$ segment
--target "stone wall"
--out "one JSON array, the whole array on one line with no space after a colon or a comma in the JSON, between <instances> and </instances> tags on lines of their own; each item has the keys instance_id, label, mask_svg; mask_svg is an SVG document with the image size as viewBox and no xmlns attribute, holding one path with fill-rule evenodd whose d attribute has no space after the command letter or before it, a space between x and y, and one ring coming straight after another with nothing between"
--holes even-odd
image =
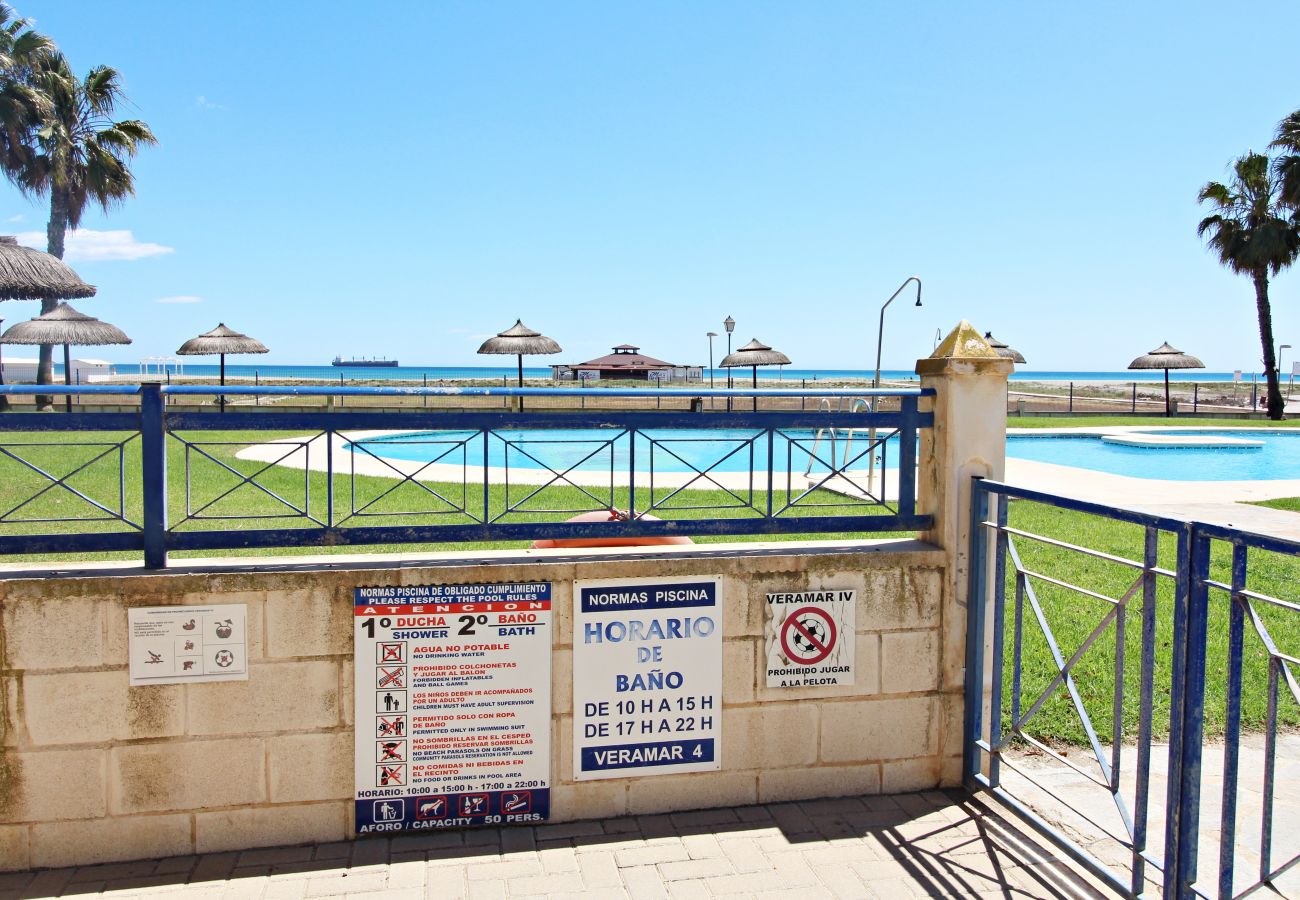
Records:
<instances>
[{"instance_id":1,"label":"stone wall","mask_svg":"<svg viewBox=\"0 0 1300 900\"><path fill-rule=\"evenodd\" d=\"M375 557L277 563L249 559L152 572L132 567L50 573L11 568L0 572L0 647L3 762L0 766L0 869L22 869L350 838L352 834L353 759L352 712L352 591L356 586L551 580L554 585L552 820L563 820L858 793L902 791L959 783L961 745L962 615L949 590L948 555L931 544L899 540L834 544L749 544L670 549L633 555L623 551L588 551L576 558L561 551L507 552L411 559ZM577 782L572 779L572 582L577 578L720 575L725 579L722 769L716 772ZM138 606L247 603L251 677L243 682L129 687L126 664L127 608ZM774 689L765 687L763 632L767 592L821 588L857 589L856 683L853 687Z\"/></svg>"}]
</instances>

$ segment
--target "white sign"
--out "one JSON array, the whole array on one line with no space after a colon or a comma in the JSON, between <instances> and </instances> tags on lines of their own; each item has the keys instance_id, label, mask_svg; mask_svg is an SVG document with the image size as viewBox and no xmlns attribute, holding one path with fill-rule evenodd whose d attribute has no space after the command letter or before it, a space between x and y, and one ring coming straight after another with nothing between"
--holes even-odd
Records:
<instances>
[{"instance_id":1,"label":"white sign","mask_svg":"<svg viewBox=\"0 0 1300 900\"><path fill-rule=\"evenodd\" d=\"M248 680L246 604L205 606L141 607L128 609L130 686L157 684L243 680Z\"/></svg>"},{"instance_id":2,"label":"white sign","mask_svg":"<svg viewBox=\"0 0 1300 900\"><path fill-rule=\"evenodd\" d=\"M660 381L671 380L671 372L666 370L652 370L647 373L649 380Z\"/></svg>"},{"instance_id":3,"label":"white sign","mask_svg":"<svg viewBox=\"0 0 1300 900\"><path fill-rule=\"evenodd\" d=\"M1242 380L1242 370L1234 370L1233 375L1233 383L1240 383Z\"/></svg>"},{"instance_id":4,"label":"white sign","mask_svg":"<svg viewBox=\"0 0 1300 900\"><path fill-rule=\"evenodd\" d=\"M357 833L538 822L549 816L551 710L551 583L358 587L354 593L355 705L355 820Z\"/></svg>"},{"instance_id":5,"label":"white sign","mask_svg":"<svg viewBox=\"0 0 1300 900\"><path fill-rule=\"evenodd\" d=\"M580 380L584 381L599 380L599 372L594 370L579 370L577 374Z\"/></svg>"},{"instance_id":6,"label":"white sign","mask_svg":"<svg viewBox=\"0 0 1300 900\"><path fill-rule=\"evenodd\" d=\"M722 672L722 586L720 577L580 580L574 586L573 682L574 686L574 777L576 781L714 770L721 768Z\"/></svg>"},{"instance_id":7,"label":"white sign","mask_svg":"<svg viewBox=\"0 0 1300 900\"><path fill-rule=\"evenodd\" d=\"M1294 377L1300 374L1300 361L1293 361L1293 366L1291 374L1293 378Z\"/></svg>"},{"instance_id":8,"label":"white sign","mask_svg":"<svg viewBox=\"0 0 1300 900\"><path fill-rule=\"evenodd\" d=\"M766 659L767 687L839 686L854 684L856 592L852 590L824 590L767 594Z\"/></svg>"}]
</instances>

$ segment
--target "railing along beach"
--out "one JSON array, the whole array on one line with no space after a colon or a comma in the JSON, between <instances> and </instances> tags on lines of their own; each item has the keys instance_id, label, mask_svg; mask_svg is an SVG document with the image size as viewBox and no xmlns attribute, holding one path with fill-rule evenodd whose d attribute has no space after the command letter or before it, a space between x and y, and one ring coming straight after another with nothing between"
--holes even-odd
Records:
<instances>
[{"instance_id":1,"label":"railing along beach","mask_svg":"<svg viewBox=\"0 0 1300 900\"><path fill-rule=\"evenodd\" d=\"M707 390L535 388L226 385L219 393L256 402L222 411L194 404L219 392L210 385L5 385L3 395L70 394L79 400L114 401L105 412L88 403L73 413L5 412L0 426L0 548L2 554L141 552L148 567L163 567L170 553L271 548L686 536L815 534L922 530L932 519L916 510L917 437L933 420L920 404L933 390ZM570 408L369 409L343 405L317 410L279 411L270 403L323 397L371 401L452 398L510 405L511 398L547 398ZM790 409L706 411L705 402L728 397L759 398L786 405L824 397L870 398L874 411L843 412ZM365 438L392 432L429 432L430 462L400 465L375 452ZM818 428L878 432L836 459L813 446ZM631 404L669 396L690 401L686 409L580 409L571 404L592 396ZM555 430L579 430L580 463L553 463L546 454ZM614 508L622 515L609 521L567 521L574 514ZM892 452L904 477L882 477Z\"/></svg>"}]
</instances>

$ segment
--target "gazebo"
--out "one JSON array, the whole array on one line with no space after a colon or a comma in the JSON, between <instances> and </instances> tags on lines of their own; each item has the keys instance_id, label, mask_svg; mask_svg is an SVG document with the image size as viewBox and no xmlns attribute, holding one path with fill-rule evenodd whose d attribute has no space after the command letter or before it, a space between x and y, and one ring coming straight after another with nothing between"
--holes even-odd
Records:
<instances>
[{"instance_id":1,"label":"gazebo","mask_svg":"<svg viewBox=\"0 0 1300 900\"><path fill-rule=\"evenodd\" d=\"M721 361L720 366L725 368L742 367L751 367L752 375L752 385L756 390L757 384L756 370L758 366L783 365L790 364L791 360L784 354L754 338L747 344L727 356ZM753 408L757 410L757 395L753 399Z\"/></svg>"},{"instance_id":2,"label":"gazebo","mask_svg":"<svg viewBox=\"0 0 1300 900\"><path fill-rule=\"evenodd\" d=\"M82 281L75 271L61 260L47 253L20 245L14 235L0 235L0 300L39 300L45 302L85 298L95 296L96 288ZM7 408L7 398L0 395L0 412ZM3 385L3 370L0 366L0 385Z\"/></svg>"},{"instance_id":3,"label":"gazebo","mask_svg":"<svg viewBox=\"0 0 1300 900\"><path fill-rule=\"evenodd\" d=\"M1172 416L1170 398L1169 369L1182 369L1205 368L1204 363L1197 358L1174 348L1166 342L1148 353L1133 360L1128 366L1129 370L1164 369L1164 378L1166 409L1166 417Z\"/></svg>"},{"instance_id":4,"label":"gazebo","mask_svg":"<svg viewBox=\"0 0 1300 900\"><path fill-rule=\"evenodd\" d=\"M260 354L269 352L267 347L257 340L227 327L222 322L216 328L188 340L177 350L177 355L219 355L220 359L219 381L221 386L225 387L225 355L230 354ZM219 409L224 412L226 401L224 393L219 395Z\"/></svg>"},{"instance_id":5,"label":"gazebo","mask_svg":"<svg viewBox=\"0 0 1300 900\"><path fill-rule=\"evenodd\" d=\"M79 312L64 302L59 302L54 310L31 320L15 324L0 337L0 343L7 344L45 345L62 344L64 353L65 384L70 386L72 381L69 345L89 346L94 345L131 344L131 339L117 327ZM69 393L65 399L65 409L71 413L72 397Z\"/></svg>"}]
</instances>

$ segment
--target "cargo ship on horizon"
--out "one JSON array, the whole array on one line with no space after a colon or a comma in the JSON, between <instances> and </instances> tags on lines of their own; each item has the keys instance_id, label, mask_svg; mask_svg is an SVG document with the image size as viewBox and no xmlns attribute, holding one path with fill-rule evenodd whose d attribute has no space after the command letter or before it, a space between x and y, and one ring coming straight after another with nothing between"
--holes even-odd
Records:
<instances>
[{"instance_id":1,"label":"cargo ship on horizon","mask_svg":"<svg viewBox=\"0 0 1300 900\"><path fill-rule=\"evenodd\" d=\"M337 356L332 360L331 365L337 367L380 367L385 368L398 367L399 363L397 359L375 358L345 359L340 356Z\"/></svg>"}]
</instances>

